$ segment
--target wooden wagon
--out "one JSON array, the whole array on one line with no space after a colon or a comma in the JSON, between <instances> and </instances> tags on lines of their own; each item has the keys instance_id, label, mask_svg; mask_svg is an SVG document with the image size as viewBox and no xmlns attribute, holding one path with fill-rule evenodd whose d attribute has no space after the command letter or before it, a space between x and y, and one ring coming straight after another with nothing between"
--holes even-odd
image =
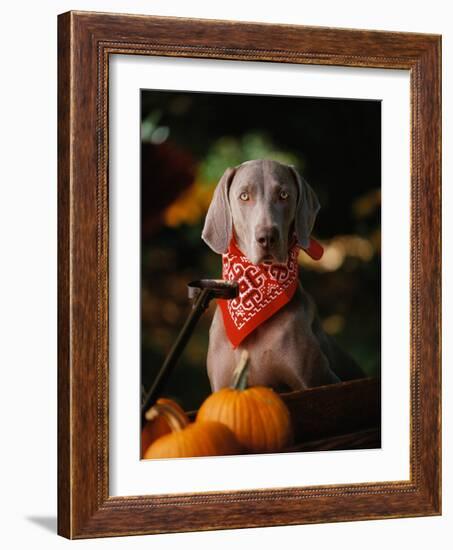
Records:
<instances>
[{"instance_id":1,"label":"wooden wagon","mask_svg":"<svg viewBox=\"0 0 453 550\"><path fill-rule=\"evenodd\" d=\"M290 411L294 432L294 444L287 448L281 452L362 449L379 448L381 444L381 393L380 380L376 378L366 378L304 390L280 394ZM189 418L195 418L197 410L188 413Z\"/></svg>"}]
</instances>

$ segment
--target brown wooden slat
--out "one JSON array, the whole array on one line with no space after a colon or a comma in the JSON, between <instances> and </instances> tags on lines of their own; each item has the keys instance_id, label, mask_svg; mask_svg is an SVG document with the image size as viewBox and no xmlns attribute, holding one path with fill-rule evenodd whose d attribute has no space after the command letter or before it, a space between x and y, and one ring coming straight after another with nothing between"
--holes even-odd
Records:
<instances>
[{"instance_id":1,"label":"brown wooden slat","mask_svg":"<svg viewBox=\"0 0 453 550\"><path fill-rule=\"evenodd\" d=\"M339 450L375 449L381 447L381 432L380 428L371 429L331 436L322 439L307 441L293 445L294 446L288 448L283 452L307 452Z\"/></svg>"},{"instance_id":2,"label":"brown wooden slat","mask_svg":"<svg viewBox=\"0 0 453 550\"><path fill-rule=\"evenodd\" d=\"M300 442L323 438L330 435L338 435L352 432L366 428L374 428L380 426L380 383L375 377L366 379L350 381L306 390L301 392L282 394L283 399L288 407L292 419L295 436L295 441Z\"/></svg>"},{"instance_id":3,"label":"brown wooden slat","mask_svg":"<svg viewBox=\"0 0 453 550\"><path fill-rule=\"evenodd\" d=\"M70 88L69 84L70 76L70 15L66 14L59 19L58 36L58 86L59 90L58 101L58 154L59 158L58 167L58 325L59 329L58 342L58 532L71 538L71 493L73 489L71 485L71 448L70 443L71 431L70 388L70 279L70 244L69 240L70 230L70 217L69 213L70 193L70 98Z\"/></svg>"}]
</instances>

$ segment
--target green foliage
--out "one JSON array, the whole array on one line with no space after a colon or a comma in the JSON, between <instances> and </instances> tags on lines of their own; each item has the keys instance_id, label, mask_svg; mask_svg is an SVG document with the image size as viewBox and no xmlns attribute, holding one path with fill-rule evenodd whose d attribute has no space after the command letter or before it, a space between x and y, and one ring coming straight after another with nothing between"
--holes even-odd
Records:
<instances>
[{"instance_id":1,"label":"green foliage","mask_svg":"<svg viewBox=\"0 0 453 550\"><path fill-rule=\"evenodd\" d=\"M207 184L216 183L220 178L227 167L238 165L250 159L270 159L293 165L300 168L300 160L291 152L280 150L273 144L269 136L256 132L254 132L235 137L231 136L223 136L216 141L199 164L199 175L201 180Z\"/></svg>"},{"instance_id":2,"label":"green foliage","mask_svg":"<svg viewBox=\"0 0 453 550\"><path fill-rule=\"evenodd\" d=\"M315 236L329 243L342 236L359 237L373 249L369 256L350 247L360 245L360 239L345 239L341 257L333 258L330 270L324 271L308 266L301 268L301 283L313 297L323 323L334 317L341 320L332 330L341 347L352 355L368 375L379 374L380 366L380 165L380 102L243 95L144 91L142 95L142 139L152 144L168 146L193 159L197 185L188 184L179 197L165 203L165 185L150 199L164 205L161 218L143 219L143 227L153 228L142 239L142 383L146 388L151 384L190 310L186 285L190 280L205 277L219 277L222 260L201 241L203 211L193 217L179 216L180 222L172 226L164 214L170 206L175 206L186 195L182 212L197 211L198 201L207 199L226 168L255 158L268 158L295 165L314 188L321 202L321 210L315 225ZM209 383L206 372L206 357L209 327L214 308L213 303L209 312L202 317L165 390L165 395L176 398L186 410L197 408L209 392ZM150 171L157 182L165 180L177 158L163 155ZM151 190L154 182L146 182Z\"/></svg>"}]
</instances>

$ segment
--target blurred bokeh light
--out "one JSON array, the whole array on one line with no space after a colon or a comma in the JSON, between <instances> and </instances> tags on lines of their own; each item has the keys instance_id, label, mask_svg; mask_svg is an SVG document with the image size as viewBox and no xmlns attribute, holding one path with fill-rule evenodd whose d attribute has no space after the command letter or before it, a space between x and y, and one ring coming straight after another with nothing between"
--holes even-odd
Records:
<instances>
[{"instance_id":1,"label":"blurred bokeh light","mask_svg":"<svg viewBox=\"0 0 453 550\"><path fill-rule=\"evenodd\" d=\"M368 375L380 374L380 167L381 113L380 102L374 101L171 92L144 90L142 94L142 151L141 155L142 217L142 389L150 386L190 310L186 286L189 281L203 277L218 277L221 272L221 259L201 241L201 229L215 186L226 168L254 158L270 158L295 165L316 191L322 207L315 226L314 236L323 244L326 253L319 262L312 261L302 250L299 256L301 282L315 299L324 330L335 337L343 348L352 354ZM206 370L206 356L209 327L215 305L204 315L169 381L164 394L179 401L186 410L196 409L210 391Z\"/></svg>"}]
</instances>

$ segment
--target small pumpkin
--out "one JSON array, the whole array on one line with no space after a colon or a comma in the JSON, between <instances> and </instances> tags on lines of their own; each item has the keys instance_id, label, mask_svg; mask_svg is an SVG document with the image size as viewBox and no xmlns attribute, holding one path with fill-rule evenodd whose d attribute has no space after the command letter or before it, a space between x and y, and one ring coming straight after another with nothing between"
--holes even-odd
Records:
<instances>
[{"instance_id":1,"label":"small pumpkin","mask_svg":"<svg viewBox=\"0 0 453 550\"><path fill-rule=\"evenodd\" d=\"M248 353L244 351L233 375L232 387L222 389L210 395L201 406L196 417L196 422L207 421L218 421L229 427L243 446L252 452L273 452L278 451L290 444L293 438L290 414L284 402L273 389L262 386L247 387L248 371L249 366Z\"/></svg>"},{"instance_id":2,"label":"small pumpkin","mask_svg":"<svg viewBox=\"0 0 453 550\"><path fill-rule=\"evenodd\" d=\"M144 455L144 459L159 458L179 458L188 457L219 456L237 454L241 453L243 449L230 429L222 423L211 421L198 421L176 429L172 432L159 438L149 446Z\"/></svg>"},{"instance_id":3,"label":"small pumpkin","mask_svg":"<svg viewBox=\"0 0 453 550\"><path fill-rule=\"evenodd\" d=\"M173 400L165 398L159 398L154 406L149 409L145 416L147 421L142 429L141 438L141 453L142 457L149 446L156 440L162 436L172 432L174 427L184 427L190 423L189 419L181 407Z\"/></svg>"}]
</instances>

